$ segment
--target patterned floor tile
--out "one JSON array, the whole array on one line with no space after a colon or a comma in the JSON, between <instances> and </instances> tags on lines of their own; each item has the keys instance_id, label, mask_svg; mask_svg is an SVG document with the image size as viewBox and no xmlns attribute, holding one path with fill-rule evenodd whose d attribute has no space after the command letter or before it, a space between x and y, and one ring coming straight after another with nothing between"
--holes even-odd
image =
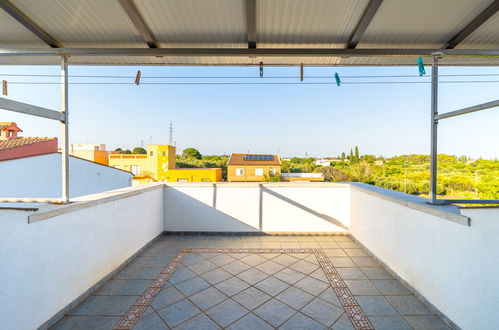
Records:
<instances>
[{"instance_id":1,"label":"patterned floor tile","mask_svg":"<svg viewBox=\"0 0 499 330\"><path fill-rule=\"evenodd\" d=\"M242 305L247 309L252 310L259 306L271 298L272 297L258 289L254 287L249 287L243 291L233 296L232 299L233 299Z\"/></svg>"},{"instance_id":2,"label":"patterned floor tile","mask_svg":"<svg viewBox=\"0 0 499 330\"><path fill-rule=\"evenodd\" d=\"M239 260L253 267L266 261L267 259L259 255L255 254L250 254L252 255L249 255L240 259Z\"/></svg>"},{"instance_id":3,"label":"patterned floor tile","mask_svg":"<svg viewBox=\"0 0 499 330\"><path fill-rule=\"evenodd\" d=\"M407 295L411 294L410 291L397 280L371 280L372 282L380 292L384 295Z\"/></svg>"},{"instance_id":4,"label":"patterned floor tile","mask_svg":"<svg viewBox=\"0 0 499 330\"><path fill-rule=\"evenodd\" d=\"M338 268L337 271L343 280L362 280L367 279L366 275L362 272L360 268L355 267L353 268Z\"/></svg>"},{"instance_id":5,"label":"patterned floor tile","mask_svg":"<svg viewBox=\"0 0 499 330\"><path fill-rule=\"evenodd\" d=\"M307 275L313 272L319 268L319 266L303 259L289 266L289 268L293 269Z\"/></svg>"},{"instance_id":6,"label":"patterned floor tile","mask_svg":"<svg viewBox=\"0 0 499 330\"><path fill-rule=\"evenodd\" d=\"M220 268L218 268L203 274L200 277L207 281L209 283L213 285L214 285L223 281L233 276L231 274Z\"/></svg>"},{"instance_id":7,"label":"patterned floor tile","mask_svg":"<svg viewBox=\"0 0 499 330\"><path fill-rule=\"evenodd\" d=\"M360 267L360 270L365 274L367 278L372 280L377 279L393 279L393 276L386 271L386 270L381 267Z\"/></svg>"},{"instance_id":8,"label":"patterned floor tile","mask_svg":"<svg viewBox=\"0 0 499 330\"><path fill-rule=\"evenodd\" d=\"M174 287L170 286L171 287L164 288L162 289L152 302L151 306L156 309L158 310L168 306L181 300L185 298L185 296L179 291Z\"/></svg>"},{"instance_id":9,"label":"patterned floor tile","mask_svg":"<svg viewBox=\"0 0 499 330\"><path fill-rule=\"evenodd\" d=\"M249 287L249 286L250 285L236 277L232 277L215 285L216 288L221 291L228 296L232 296Z\"/></svg>"},{"instance_id":10,"label":"patterned floor tile","mask_svg":"<svg viewBox=\"0 0 499 330\"><path fill-rule=\"evenodd\" d=\"M169 329L167 325L165 323L156 313L152 313L140 319L135 325L133 329L136 330L154 330Z\"/></svg>"},{"instance_id":11,"label":"patterned floor tile","mask_svg":"<svg viewBox=\"0 0 499 330\"><path fill-rule=\"evenodd\" d=\"M231 324L227 329L230 330L269 330L274 329L274 328L264 321L252 313L249 313L237 321Z\"/></svg>"},{"instance_id":12,"label":"patterned floor tile","mask_svg":"<svg viewBox=\"0 0 499 330\"><path fill-rule=\"evenodd\" d=\"M297 282L294 286L298 288L315 296L319 294L327 288L330 285L326 283L309 276L308 276Z\"/></svg>"},{"instance_id":13,"label":"patterned floor tile","mask_svg":"<svg viewBox=\"0 0 499 330\"><path fill-rule=\"evenodd\" d=\"M206 310L210 308L228 298L225 294L213 287L209 287L209 288L195 294L188 298L196 305L196 306L202 310Z\"/></svg>"},{"instance_id":14,"label":"patterned floor tile","mask_svg":"<svg viewBox=\"0 0 499 330\"><path fill-rule=\"evenodd\" d=\"M323 300L316 298L302 309L301 312L324 325L330 327L344 312L343 310L333 305L328 303Z\"/></svg>"},{"instance_id":15,"label":"patterned floor tile","mask_svg":"<svg viewBox=\"0 0 499 330\"><path fill-rule=\"evenodd\" d=\"M290 268L286 268L273 275L274 277L292 285L294 284L306 276L306 275Z\"/></svg>"},{"instance_id":16,"label":"patterned floor tile","mask_svg":"<svg viewBox=\"0 0 499 330\"><path fill-rule=\"evenodd\" d=\"M371 282L372 281L366 280L344 280L345 283L353 295L381 295L381 294Z\"/></svg>"},{"instance_id":17,"label":"patterned floor tile","mask_svg":"<svg viewBox=\"0 0 499 330\"><path fill-rule=\"evenodd\" d=\"M269 275L255 268L251 268L237 275L237 277L252 285L268 277Z\"/></svg>"},{"instance_id":18,"label":"patterned floor tile","mask_svg":"<svg viewBox=\"0 0 499 330\"><path fill-rule=\"evenodd\" d=\"M256 284L255 283L255 287L268 294L271 296L274 296L278 294L282 291L289 287L289 284L286 283L280 280L273 277L270 277L266 279Z\"/></svg>"},{"instance_id":19,"label":"patterned floor tile","mask_svg":"<svg viewBox=\"0 0 499 330\"><path fill-rule=\"evenodd\" d=\"M435 330L448 330L450 329L441 319L436 316L408 316L404 318L414 329Z\"/></svg>"},{"instance_id":20,"label":"patterned floor tile","mask_svg":"<svg viewBox=\"0 0 499 330\"><path fill-rule=\"evenodd\" d=\"M271 299L261 306L254 310L255 314L270 324L275 327L277 327L284 323L287 320L296 313L296 311L275 299Z\"/></svg>"},{"instance_id":21,"label":"patterned floor tile","mask_svg":"<svg viewBox=\"0 0 499 330\"><path fill-rule=\"evenodd\" d=\"M375 329L380 330L411 330L412 328L402 317L396 316L392 316L390 317L368 317L375 328Z\"/></svg>"},{"instance_id":22,"label":"patterned floor tile","mask_svg":"<svg viewBox=\"0 0 499 330\"><path fill-rule=\"evenodd\" d=\"M310 294L297 288L293 287L289 287L289 288L280 293L275 298L284 303L292 307L297 310L301 309L303 307L311 301L315 297Z\"/></svg>"},{"instance_id":23,"label":"patterned floor tile","mask_svg":"<svg viewBox=\"0 0 499 330\"><path fill-rule=\"evenodd\" d=\"M125 314L135 301L138 296L90 296L74 309L67 314L70 315L85 315L108 316L120 316Z\"/></svg>"},{"instance_id":24,"label":"patterned floor tile","mask_svg":"<svg viewBox=\"0 0 499 330\"><path fill-rule=\"evenodd\" d=\"M200 313L200 310L186 299L184 299L170 306L158 311L159 316L164 320L169 327L173 327L187 320Z\"/></svg>"},{"instance_id":25,"label":"patterned floor tile","mask_svg":"<svg viewBox=\"0 0 499 330\"><path fill-rule=\"evenodd\" d=\"M207 260L201 260L203 261L199 261L188 266L188 268L197 274L200 275L207 272L217 268L217 266L209 261Z\"/></svg>"},{"instance_id":26,"label":"patterned floor tile","mask_svg":"<svg viewBox=\"0 0 499 330\"><path fill-rule=\"evenodd\" d=\"M428 315L433 314L429 308L420 301L420 300L413 296L407 295L403 296L387 296L388 301L397 309L400 314L405 315Z\"/></svg>"},{"instance_id":27,"label":"patterned floor tile","mask_svg":"<svg viewBox=\"0 0 499 330\"><path fill-rule=\"evenodd\" d=\"M272 260L268 260L268 261L256 266L256 268L270 275L272 275L280 271L286 267Z\"/></svg>"},{"instance_id":28,"label":"patterned floor tile","mask_svg":"<svg viewBox=\"0 0 499 330\"><path fill-rule=\"evenodd\" d=\"M248 313L248 310L238 303L232 299L228 299L205 312L222 327L226 327L243 316Z\"/></svg>"},{"instance_id":29,"label":"patterned floor tile","mask_svg":"<svg viewBox=\"0 0 499 330\"><path fill-rule=\"evenodd\" d=\"M223 266L222 265L222 269L232 274L232 275L236 275L245 271L252 267L238 260L236 260L232 262Z\"/></svg>"},{"instance_id":30,"label":"patterned floor tile","mask_svg":"<svg viewBox=\"0 0 499 330\"><path fill-rule=\"evenodd\" d=\"M188 280L178 284L175 286L180 292L186 296L190 296L199 292L211 286L210 285L210 284L201 278L199 277L195 277Z\"/></svg>"},{"instance_id":31,"label":"patterned floor tile","mask_svg":"<svg viewBox=\"0 0 499 330\"><path fill-rule=\"evenodd\" d=\"M356 299L358 303L367 316L393 316L398 315L397 311L393 308L389 302L382 296L357 296Z\"/></svg>"},{"instance_id":32,"label":"patterned floor tile","mask_svg":"<svg viewBox=\"0 0 499 330\"><path fill-rule=\"evenodd\" d=\"M288 330L305 330L303 329L312 330L326 329L328 328L307 316L301 313L297 313L283 324L279 329Z\"/></svg>"},{"instance_id":33,"label":"patterned floor tile","mask_svg":"<svg viewBox=\"0 0 499 330\"><path fill-rule=\"evenodd\" d=\"M205 315L203 314L198 314L198 315L183 323L176 327L175 329L192 330L212 330L221 329L218 325Z\"/></svg>"},{"instance_id":34,"label":"patterned floor tile","mask_svg":"<svg viewBox=\"0 0 499 330\"><path fill-rule=\"evenodd\" d=\"M110 279L102 286L96 291L95 295L140 295L149 287L153 280L120 280Z\"/></svg>"}]
</instances>

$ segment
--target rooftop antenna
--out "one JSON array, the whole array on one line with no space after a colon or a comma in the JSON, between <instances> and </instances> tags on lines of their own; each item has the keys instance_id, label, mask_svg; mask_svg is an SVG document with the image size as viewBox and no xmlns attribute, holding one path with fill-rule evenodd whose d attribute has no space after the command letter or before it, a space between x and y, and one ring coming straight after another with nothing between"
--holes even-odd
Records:
<instances>
[{"instance_id":1,"label":"rooftop antenna","mask_svg":"<svg viewBox=\"0 0 499 330\"><path fill-rule=\"evenodd\" d=\"M173 128L172 121L170 121L169 132L169 145L172 146L173 146L174 142L173 141Z\"/></svg>"}]
</instances>

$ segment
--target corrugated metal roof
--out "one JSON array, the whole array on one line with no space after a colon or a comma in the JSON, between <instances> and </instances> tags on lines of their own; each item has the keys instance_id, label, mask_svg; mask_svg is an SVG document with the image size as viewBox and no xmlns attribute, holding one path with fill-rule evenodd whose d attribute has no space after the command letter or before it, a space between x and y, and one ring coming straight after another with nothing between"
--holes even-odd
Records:
<instances>
[{"instance_id":1,"label":"corrugated metal roof","mask_svg":"<svg viewBox=\"0 0 499 330\"><path fill-rule=\"evenodd\" d=\"M325 48L334 49L345 48L368 5L370 0L257 0L256 20L257 48ZM132 0L139 14L161 48L247 48L246 0ZM457 33L495 0L384 0L358 43L358 49L441 49ZM12 4L25 14L65 48L148 48L138 30L121 5L119 0L11 0ZM320 57L294 56L270 57L252 56L89 56L70 56L69 64L154 65L258 65L261 61L268 65L395 65L414 65L414 57L352 57L324 56ZM6 12L0 9L0 64L60 64L59 56L1 56L1 51L14 48L29 49L48 49L47 45ZM457 49L484 49L499 50L499 13L493 16L457 46ZM478 58L446 57L441 61L441 65L497 65L498 58Z\"/></svg>"}]
</instances>

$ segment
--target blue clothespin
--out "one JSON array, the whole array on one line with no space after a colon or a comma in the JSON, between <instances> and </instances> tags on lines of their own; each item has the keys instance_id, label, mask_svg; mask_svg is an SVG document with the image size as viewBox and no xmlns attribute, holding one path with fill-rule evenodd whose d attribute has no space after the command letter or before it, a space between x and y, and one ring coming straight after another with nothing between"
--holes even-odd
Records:
<instances>
[{"instance_id":1,"label":"blue clothespin","mask_svg":"<svg viewBox=\"0 0 499 330\"><path fill-rule=\"evenodd\" d=\"M339 86L341 85L341 80L338 73L335 73L334 77L336 81L338 87Z\"/></svg>"},{"instance_id":2,"label":"blue clothespin","mask_svg":"<svg viewBox=\"0 0 499 330\"><path fill-rule=\"evenodd\" d=\"M419 75L422 76L426 74L423 61L422 57L418 57L417 60L417 62L419 70Z\"/></svg>"}]
</instances>

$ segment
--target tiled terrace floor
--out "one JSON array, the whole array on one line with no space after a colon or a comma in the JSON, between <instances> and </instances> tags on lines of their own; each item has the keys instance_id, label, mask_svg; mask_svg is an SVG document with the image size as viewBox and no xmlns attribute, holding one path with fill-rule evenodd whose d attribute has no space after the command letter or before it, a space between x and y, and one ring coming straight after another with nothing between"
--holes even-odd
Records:
<instances>
[{"instance_id":1,"label":"tiled terrace floor","mask_svg":"<svg viewBox=\"0 0 499 330\"><path fill-rule=\"evenodd\" d=\"M347 236L167 236L156 241L115 276L60 320L52 329L109 329L116 328L151 329L270 329L274 328L287 329L363 329L450 329L434 313Z\"/></svg>"}]
</instances>

